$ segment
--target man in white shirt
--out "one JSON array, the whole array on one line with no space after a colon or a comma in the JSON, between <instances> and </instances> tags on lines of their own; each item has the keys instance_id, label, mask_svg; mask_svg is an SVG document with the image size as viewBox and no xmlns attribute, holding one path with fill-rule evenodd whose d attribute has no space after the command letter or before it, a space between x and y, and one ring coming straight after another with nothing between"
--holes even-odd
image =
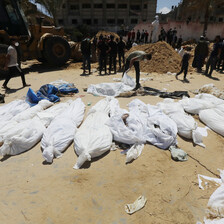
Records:
<instances>
[{"instance_id":1,"label":"man in white shirt","mask_svg":"<svg viewBox=\"0 0 224 224\"><path fill-rule=\"evenodd\" d=\"M6 89L10 89L7 86L7 85L9 81L13 76L14 75L18 75L18 73L21 77L23 85L23 87L29 86L31 86L26 84L26 83L24 74L20 68L19 68L17 56L17 52L15 44L16 44L16 40L12 38L10 41L10 47L9 45L6 57L6 61L4 69L7 70L9 70L9 72L2 87Z\"/></svg>"}]
</instances>

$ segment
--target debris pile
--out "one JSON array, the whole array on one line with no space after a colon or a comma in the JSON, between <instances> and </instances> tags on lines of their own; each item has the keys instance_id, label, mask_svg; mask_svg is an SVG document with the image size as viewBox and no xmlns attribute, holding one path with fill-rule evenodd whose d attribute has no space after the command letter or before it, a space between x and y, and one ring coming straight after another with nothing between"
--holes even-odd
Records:
<instances>
[{"instance_id":1,"label":"debris pile","mask_svg":"<svg viewBox=\"0 0 224 224\"><path fill-rule=\"evenodd\" d=\"M127 53L126 56L132 52L137 50L141 51L145 51L147 53L152 53L152 58L150 62L141 62L140 66L142 72L153 72L162 73L173 72L171 73L177 72L180 70L180 66L182 58L181 57L168 43L164 42L156 42L158 43L150 44L140 45L132 47Z\"/></svg>"}]
</instances>

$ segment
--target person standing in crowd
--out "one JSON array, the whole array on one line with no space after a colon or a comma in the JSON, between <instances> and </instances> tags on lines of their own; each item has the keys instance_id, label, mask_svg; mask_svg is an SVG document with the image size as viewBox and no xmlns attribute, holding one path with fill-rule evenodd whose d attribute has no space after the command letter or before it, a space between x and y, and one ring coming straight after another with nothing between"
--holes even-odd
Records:
<instances>
[{"instance_id":1,"label":"person standing in crowd","mask_svg":"<svg viewBox=\"0 0 224 224\"><path fill-rule=\"evenodd\" d=\"M201 36L199 41L195 49L194 55L194 59L192 64L192 68L193 67L197 68L197 72L200 73L202 72L202 68L204 64L205 59L208 55L209 50L207 40L206 42L204 36Z\"/></svg>"},{"instance_id":2,"label":"person standing in crowd","mask_svg":"<svg viewBox=\"0 0 224 224\"><path fill-rule=\"evenodd\" d=\"M88 34L87 36L81 43L81 51L83 59L83 74L85 74L86 70L86 64L87 62L87 67L90 75L91 73L91 64L90 60L91 56L91 42Z\"/></svg>"},{"instance_id":3,"label":"person standing in crowd","mask_svg":"<svg viewBox=\"0 0 224 224\"><path fill-rule=\"evenodd\" d=\"M177 42L176 48L179 49L181 48L181 45L183 40L181 34Z\"/></svg>"},{"instance_id":4,"label":"person standing in crowd","mask_svg":"<svg viewBox=\"0 0 224 224\"><path fill-rule=\"evenodd\" d=\"M126 47L124 42L122 36L120 36L120 39L117 45L118 49L118 53L119 65L119 70L121 70L121 58L124 66L125 63L125 56L124 58L125 51L125 47Z\"/></svg>"},{"instance_id":5,"label":"person standing in crowd","mask_svg":"<svg viewBox=\"0 0 224 224\"><path fill-rule=\"evenodd\" d=\"M106 76L107 68L106 69L107 62L107 56L109 51L109 47L107 42L107 38L105 37L103 37L102 40L100 40L98 44L99 56L99 74L101 75L103 68L104 68L105 74Z\"/></svg>"},{"instance_id":6,"label":"person standing in crowd","mask_svg":"<svg viewBox=\"0 0 224 224\"><path fill-rule=\"evenodd\" d=\"M182 64L181 69L181 71L180 72L176 74L176 79L178 79L178 77L183 71L184 73L184 77L183 81L186 82L188 82L189 84L189 82L186 77L187 76L188 68L189 64L190 54L189 52L191 51L191 47L186 47L185 49L186 51L183 56L181 64Z\"/></svg>"},{"instance_id":7,"label":"person standing in crowd","mask_svg":"<svg viewBox=\"0 0 224 224\"><path fill-rule=\"evenodd\" d=\"M116 66L117 50L117 44L114 40L114 36L112 34L110 37L110 41L108 45L109 45L109 75L111 72L112 68L112 64L113 62L114 74L116 74Z\"/></svg>"},{"instance_id":8,"label":"person standing in crowd","mask_svg":"<svg viewBox=\"0 0 224 224\"><path fill-rule=\"evenodd\" d=\"M29 86L31 86L27 84L25 80L25 76L20 67L19 68L18 58L18 54L16 48L16 44L18 47L18 43L15 41L17 40L13 38L11 39L10 40L10 45L8 48L7 52L5 65L4 70L9 70L9 72L7 75L2 87L7 90L8 89L7 85L10 79L15 75L20 75L22 80L23 87Z\"/></svg>"},{"instance_id":9,"label":"person standing in crowd","mask_svg":"<svg viewBox=\"0 0 224 224\"><path fill-rule=\"evenodd\" d=\"M161 27L161 32L160 33L162 42L163 41L167 40L166 39L166 33L163 27Z\"/></svg>"},{"instance_id":10,"label":"person standing in crowd","mask_svg":"<svg viewBox=\"0 0 224 224\"><path fill-rule=\"evenodd\" d=\"M149 33L148 34L147 30L145 30L145 43L148 43L148 39Z\"/></svg>"},{"instance_id":11,"label":"person standing in crowd","mask_svg":"<svg viewBox=\"0 0 224 224\"><path fill-rule=\"evenodd\" d=\"M224 70L224 39L221 43L221 50L220 57L217 64L217 69L221 71L222 73ZM219 67L222 66L222 68Z\"/></svg>"},{"instance_id":12,"label":"person standing in crowd","mask_svg":"<svg viewBox=\"0 0 224 224\"><path fill-rule=\"evenodd\" d=\"M175 48L177 40L177 32L176 27L175 27L172 33L172 47Z\"/></svg>"},{"instance_id":13,"label":"person standing in crowd","mask_svg":"<svg viewBox=\"0 0 224 224\"><path fill-rule=\"evenodd\" d=\"M144 39L145 35L144 29L143 28L141 35L141 42L144 43Z\"/></svg>"},{"instance_id":14,"label":"person standing in crowd","mask_svg":"<svg viewBox=\"0 0 224 224\"><path fill-rule=\"evenodd\" d=\"M221 50L220 36L216 36L214 46L213 44L213 49L207 62L206 66L206 70L204 74L205 75L209 77L213 76L212 75L213 70L214 70L218 59L220 58ZM210 67L210 72L209 70Z\"/></svg>"},{"instance_id":15,"label":"person standing in crowd","mask_svg":"<svg viewBox=\"0 0 224 224\"><path fill-rule=\"evenodd\" d=\"M132 32L130 30L128 33L128 42L131 41Z\"/></svg>"},{"instance_id":16,"label":"person standing in crowd","mask_svg":"<svg viewBox=\"0 0 224 224\"><path fill-rule=\"evenodd\" d=\"M96 36L94 36L91 46L92 61L95 61L93 62L97 61L97 44L98 40Z\"/></svg>"},{"instance_id":17,"label":"person standing in crowd","mask_svg":"<svg viewBox=\"0 0 224 224\"><path fill-rule=\"evenodd\" d=\"M167 43L171 45L173 37L173 33L172 28L170 28L167 33Z\"/></svg>"},{"instance_id":18,"label":"person standing in crowd","mask_svg":"<svg viewBox=\"0 0 224 224\"><path fill-rule=\"evenodd\" d=\"M151 54L148 54L143 51L135 51L131 53L130 53L126 60L125 69L123 74L123 76L125 72L127 73L131 68L134 64L136 75L136 87L133 89L135 90L139 89L141 86L139 80L140 82L140 63L138 62L145 60L151 60L152 56Z\"/></svg>"},{"instance_id":19,"label":"person standing in crowd","mask_svg":"<svg viewBox=\"0 0 224 224\"><path fill-rule=\"evenodd\" d=\"M139 43L140 43L140 40L141 34L139 30L137 30L137 35L136 42Z\"/></svg>"},{"instance_id":20,"label":"person standing in crowd","mask_svg":"<svg viewBox=\"0 0 224 224\"><path fill-rule=\"evenodd\" d=\"M131 35L131 39L133 43L135 40L135 32L133 28Z\"/></svg>"}]
</instances>

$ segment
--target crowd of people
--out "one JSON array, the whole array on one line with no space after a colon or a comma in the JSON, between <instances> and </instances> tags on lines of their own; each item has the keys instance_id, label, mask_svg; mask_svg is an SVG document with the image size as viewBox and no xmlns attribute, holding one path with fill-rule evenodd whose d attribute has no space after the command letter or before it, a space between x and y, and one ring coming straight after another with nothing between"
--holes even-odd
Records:
<instances>
[{"instance_id":1,"label":"crowd of people","mask_svg":"<svg viewBox=\"0 0 224 224\"><path fill-rule=\"evenodd\" d=\"M216 35L214 42L210 55L209 54L209 43L204 36L201 36L199 41L198 42L194 52L194 57L192 65L193 68L196 68L198 73L201 73L206 76L212 78L212 74L215 68L218 71L223 73L224 69L224 40L218 35L217 37ZM185 82L189 82L186 77L187 75L189 63L190 56L189 51L191 51L191 46L190 48L189 46L185 48L185 52L183 56L182 61L181 71L176 74L176 78L178 79L178 77L183 71L184 73L184 77L183 81ZM204 73L202 69L204 65L204 63L205 65L206 58L208 58L206 64L205 70Z\"/></svg>"},{"instance_id":2,"label":"crowd of people","mask_svg":"<svg viewBox=\"0 0 224 224\"><path fill-rule=\"evenodd\" d=\"M95 36L92 42L93 42L93 48L91 48L91 41L89 37L86 37L81 43L81 50L83 57L83 72L85 75L86 69L86 63L89 71L89 74L91 74L91 67L90 58L92 53L98 53L99 65L99 74L102 75L103 70L105 75L106 73L107 75L107 64L109 61L109 73L110 75L113 69L115 75L117 72L117 58L118 56L119 71L120 69L121 71L124 66L125 62L125 50L127 46L125 42L124 43L123 38L121 35L120 38L115 38L113 35L107 36L100 35L98 40ZM90 49L94 49L95 52L91 52L93 51Z\"/></svg>"},{"instance_id":3,"label":"crowd of people","mask_svg":"<svg viewBox=\"0 0 224 224\"><path fill-rule=\"evenodd\" d=\"M127 46L131 46L130 47L137 44L143 44L152 43L153 41L152 33L151 31L150 35L148 31L143 29L141 32L138 28L137 32L133 29L129 31L127 35ZM183 40L181 34L178 38L177 36L177 32L176 27L174 29L170 28L167 32L162 26L159 35L158 33L158 38L155 38L159 41L165 41L170 44L173 48L175 48L179 49L181 46Z\"/></svg>"},{"instance_id":4,"label":"crowd of people","mask_svg":"<svg viewBox=\"0 0 224 224\"><path fill-rule=\"evenodd\" d=\"M127 45L123 39L121 35L119 39L114 37L113 35L107 36L100 35L98 41L95 36L91 44L95 45L93 49L98 52L99 66L99 74L102 75L103 70L105 74L111 74L113 69L115 75L117 72L117 59L118 57L119 69L121 71L125 71L134 65L136 72L136 87L139 87L140 85L138 81L140 72L139 66L139 62L142 59L151 59L151 55L146 57L141 56L147 54L144 52L137 51L133 54L137 57L137 62L129 60L128 61L129 55L125 63L125 50L131 48L135 42L139 44L143 43L147 43L148 39L148 34L146 30L143 30L141 34L138 29L137 33L133 30L128 33ZM195 49L193 62L191 67L197 68L197 72L202 73L202 68L204 64L207 57L206 69L203 74L209 77L212 77L212 73L215 68L222 73L224 70L224 43L220 36L216 36L214 45L210 55L209 54L209 43L205 37L201 36L199 40ZM182 45L182 37L177 38L177 32L176 28L170 29L166 32L162 26L158 40L159 41L165 41L175 48L180 49ZM90 75L91 73L91 63L90 63L92 51L90 38L88 37L82 41L81 45L81 49L83 56L83 69L85 74L86 68L86 63ZM184 48L184 53L182 56L181 69L176 75L176 79L182 73L184 73L184 82L189 82L186 77L188 72L189 62L191 56L190 52L192 48L188 46L189 47ZM109 64L109 73L107 73L107 64ZM131 46L129 46L129 42L132 42Z\"/></svg>"},{"instance_id":5,"label":"crowd of people","mask_svg":"<svg viewBox=\"0 0 224 224\"><path fill-rule=\"evenodd\" d=\"M91 73L91 59L92 53L98 54L99 64L99 75L101 75L104 70L104 74L111 74L113 69L115 75L117 72L117 56L118 58L119 70L123 72L128 70L134 65L136 73L136 88L140 87L139 79L140 77L140 69L139 62L142 60L151 60L152 55L141 51L135 51L129 55L125 62L125 53L126 49L129 49L133 46L128 46L128 42L135 41L139 43L143 42L147 43L148 34L146 35L147 31L142 30L142 34L138 29L136 36L133 29L130 36L129 33L127 45L121 36L115 39L114 35L106 36L100 35L98 39L95 36L91 42L90 37L87 35L85 39L81 42L81 49L83 60L83 73L85 74L87 68L90 75ZM224 73L224 40L220 36L216 36L211 53L209 54L209 43L204 36L201 36L195 48L194 57L192 67L196 68L198 73L202 73L211 78L212 74L215 69L220 72ZM7 84L12 77L17 74L21 76L23 87L30 86L26 83L24 74L20 66L18 52L16 48L17 43L15 39L11 39L11 41L6 58L5 70L9 71L2 88L8 89ZM166 41L180 50L182 42L182 36L177 41L177 31L171 29L166 33L162 26L158 41ZM187 75L189 64L191 47L185 47L181 65L181 69L176 75L177 80L180 74L184 72L184 82L188 82L186 77ZM207 57L206 67L204 73L202 69L205 63ZM107 65L109 62L109 73L107 73Z\"/></svg>"}]
</instances>

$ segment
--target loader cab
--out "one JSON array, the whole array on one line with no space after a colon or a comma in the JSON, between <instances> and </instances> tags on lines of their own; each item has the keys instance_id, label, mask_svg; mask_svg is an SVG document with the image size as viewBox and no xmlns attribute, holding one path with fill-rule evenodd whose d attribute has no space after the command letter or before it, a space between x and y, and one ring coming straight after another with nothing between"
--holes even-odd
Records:
<instances>
[{"instance_id":1,"label":"loader cab","mask_svg":"<svg viewBox=\"0 0 224 224\"><path fill-rule=\"evenodd\" d=\"M30 36L30 32L29 31L27 22L23 12L20 8L19 3L21 1L17 0L0 0L0 30L4 30L9 36Z\"/></svg>"}]
</instances>

